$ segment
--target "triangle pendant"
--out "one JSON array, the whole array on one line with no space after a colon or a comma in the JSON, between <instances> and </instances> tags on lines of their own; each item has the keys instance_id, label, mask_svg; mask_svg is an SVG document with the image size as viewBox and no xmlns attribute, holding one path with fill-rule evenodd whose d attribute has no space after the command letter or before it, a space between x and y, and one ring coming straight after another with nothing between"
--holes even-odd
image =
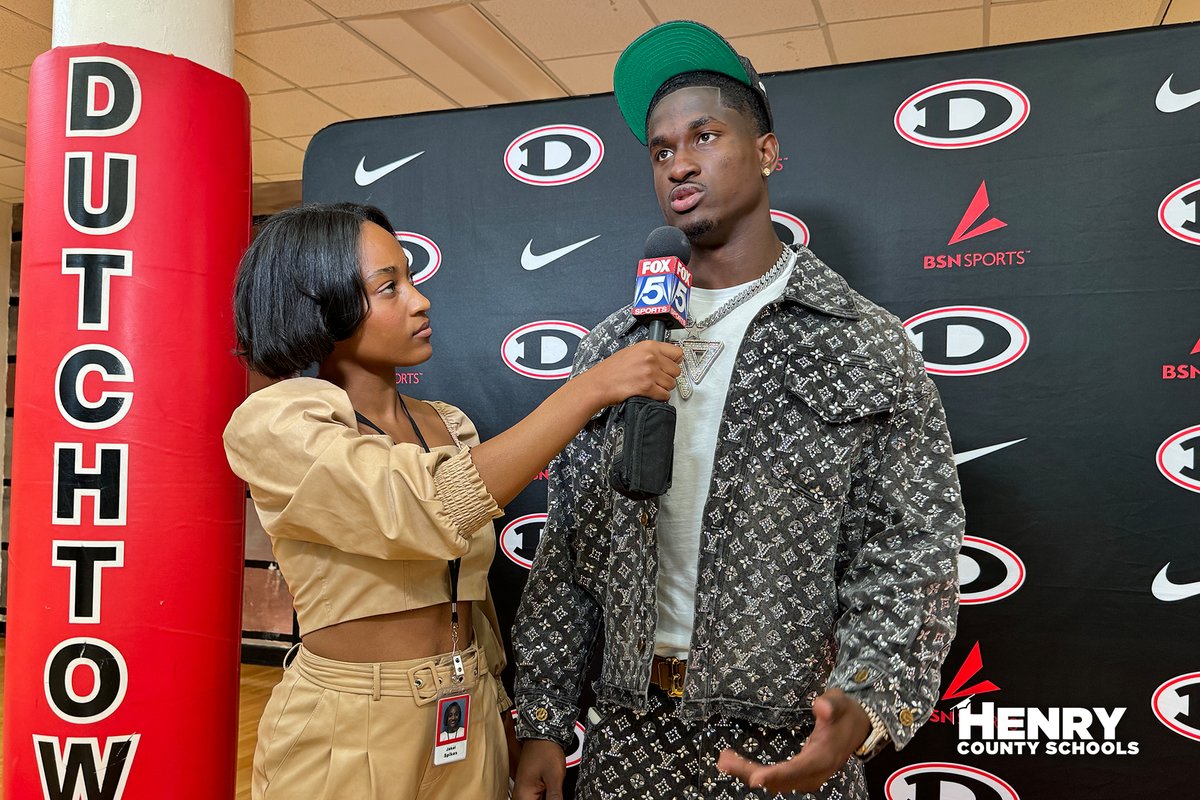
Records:
<instances>
[{"instance_id":1,"label":"triangle pendant","mask_svg":"<svg viewBox=\"0 0 1200 800\"><path fill-rule=\"evenodd\" d=\"M699 385L724 348L724 343L690 339L686 339L680 343L684 353L684 366L692 382Z\"/></svg>"}]
</instances>

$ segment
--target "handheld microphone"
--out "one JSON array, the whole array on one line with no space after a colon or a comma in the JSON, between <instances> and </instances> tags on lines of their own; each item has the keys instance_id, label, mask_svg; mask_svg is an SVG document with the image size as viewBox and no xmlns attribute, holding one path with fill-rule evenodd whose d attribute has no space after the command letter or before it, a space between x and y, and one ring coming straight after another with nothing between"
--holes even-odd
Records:
<instances>
[{"instance_id":1,"label":"handheld microphone","mask_svg":"<svg viewBox=\"0 0 1200 800\"><path fill-rule=\"evenodd\" d=\"M617 409L620 422L610 475L610 483L616 491L636 501L663 495L671 487L676 411L670 404L644 397L631 397ZM680 328L686 326L687 306L691 284L691 275L686 265L691 253L690 243L680 229L669 226L663 226L654 230L647 239L643 257L638 264L632 314L648 325L648 338L665 342L667 328Z\"/></svg>"},{"instance_id":2,"label":"handheld microphone","mask_svg":"<svg viewBox=\"0 0 1200 800\"><path fill-rule=\"evenodd\" d=\"M691 286L691 275L686 265L690 258L691 248L686 236L680 229L670 226L662 226L651 232L645 243L644 256L638 263L634 303L631 311L634 316L649 324L649 338L665 342L667 328L681 328L685 326L688 300Z\"/></svg>"}]
</instances>

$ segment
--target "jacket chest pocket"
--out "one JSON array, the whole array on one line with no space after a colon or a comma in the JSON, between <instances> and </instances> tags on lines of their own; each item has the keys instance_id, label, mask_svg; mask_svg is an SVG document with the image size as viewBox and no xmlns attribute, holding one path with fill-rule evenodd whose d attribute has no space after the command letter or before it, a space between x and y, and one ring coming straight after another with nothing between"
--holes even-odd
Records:
<instances>
[{"instance_id":1,"label":"jacket chest pocket","mask_svg":"<svg viewBox=\"0 0 1200 800\"><path fill-rule=\"evenodd\" d=\"M794 489L823 504L836 503L846 496L852 479L851 468L859 461L865 441L871 429L895 405L898 381L894 373L859 356L830 354L808 349L794 352L788 361L783 378L783 394L772 418L762 429L764 444L761 463L770 482L783 488Z\"/></svg>"}]
</instances>

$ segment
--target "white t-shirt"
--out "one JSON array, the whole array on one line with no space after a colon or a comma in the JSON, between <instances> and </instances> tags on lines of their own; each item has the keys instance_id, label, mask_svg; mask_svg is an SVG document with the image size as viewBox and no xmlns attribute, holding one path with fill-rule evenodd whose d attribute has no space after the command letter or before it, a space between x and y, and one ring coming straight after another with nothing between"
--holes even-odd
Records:
<instances>
[{"instance_id":1,"label":"white t-shirt","mask_svg":"<svg viewBox=\"0 0 1200 800\"><path fill-rule=\"evenodd\" d=\"M670 401L677 411L672 487L660 500L658 519L658 545L659 563L657 587L658 624L656 629L655 654L684 659L688 655L692 632L702 518L710 484L718 434L732 370L748 325L765 305L781 296L796 261L793 255L787 267L767 286L711 326L698 333L697 339L723 342L724 348L687 401L673 391ZM688 308L690 319L702 320L753 282L722 289L711 290L692 288ZM670 338L676 342L684 340L685 331L675 330Z\"/></svg>"}]
</instances>

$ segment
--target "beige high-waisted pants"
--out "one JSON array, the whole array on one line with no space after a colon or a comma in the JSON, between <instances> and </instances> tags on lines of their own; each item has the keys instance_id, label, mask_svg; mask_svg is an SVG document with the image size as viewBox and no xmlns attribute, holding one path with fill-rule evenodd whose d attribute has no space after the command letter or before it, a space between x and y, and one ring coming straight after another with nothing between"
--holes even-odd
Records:
<instances>
[{"instance_id":1,"label":"beige high-waisted pants","mask_svg":"<svg viewBox=\"0 0 1200 800\"><path fill-rule=\"evenodd\" d=\"M460 684L450 684L453 671L449 655L408 661L373 663L350 663L321 658L301 647L273 692L260 721L253 767L252 798L265 800L505 800L508 790L508 761L506 737L499 709L495 677L490 673L483 653L474 647L462 652L466 675ZM470 694L467 759L434 767L432 757L439 689L446 687Z\"/></svg>"}]
</instances>

